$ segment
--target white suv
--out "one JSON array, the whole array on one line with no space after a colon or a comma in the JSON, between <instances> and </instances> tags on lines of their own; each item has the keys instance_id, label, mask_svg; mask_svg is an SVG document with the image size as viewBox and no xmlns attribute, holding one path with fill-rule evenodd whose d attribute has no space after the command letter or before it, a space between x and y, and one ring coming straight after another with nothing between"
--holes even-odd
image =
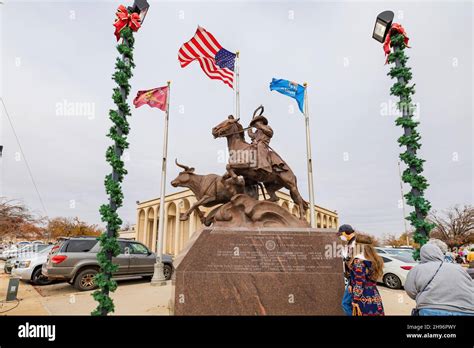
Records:
<instances>
[{"instance_id":1,"label":"white suv","mask_svg":"<svg viewBox=\"0 0 474 348\"><path fill-rule=\"evenodd\" d=\"M52 249L53 245L49 245L40 251L36 253L30 253L26 255L21 256L15 260L15 264L13 268L11 273L13 277L19 278L26 281L30 281L37 285L46 285L51 283L52 281L43 275L41 271L43 263L46 263L49 252Z\"/></svg>"}]
</instances>

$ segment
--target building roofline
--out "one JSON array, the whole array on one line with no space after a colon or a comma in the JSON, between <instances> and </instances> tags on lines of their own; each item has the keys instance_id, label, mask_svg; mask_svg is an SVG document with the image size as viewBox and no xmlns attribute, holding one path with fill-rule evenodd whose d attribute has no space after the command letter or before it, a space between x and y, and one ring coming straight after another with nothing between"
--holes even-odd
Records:
<instances>
[{"instance_id":1,"label":"building roofline","mask_svg":"<svg viewBox=\"0 0 474 348\"><path fill-rule=\"evenodd\" d=\"M189 196L195 197L194 193L189 189L185 189L183 190L171 193L165 196L165 202L169 201L171 199L172 200L175 199L170 197L177 196L184 194L183 195L183 196L179 198L191 197ZM137 204L137 208L144 208L149 204L153 202L160 201L160 200L159 196L158 198L150 199L145 201L141 201ZM324 211L329 212L333 214L338 215L337 211L326 208L316 204L315 203L314 207L322 211ZM285 197L278 197L281 199L288 198L289 201L292 201L291 196L285 192L280 191L276 191L277 196L281 195Z\"/></svg>"}]
</instances>

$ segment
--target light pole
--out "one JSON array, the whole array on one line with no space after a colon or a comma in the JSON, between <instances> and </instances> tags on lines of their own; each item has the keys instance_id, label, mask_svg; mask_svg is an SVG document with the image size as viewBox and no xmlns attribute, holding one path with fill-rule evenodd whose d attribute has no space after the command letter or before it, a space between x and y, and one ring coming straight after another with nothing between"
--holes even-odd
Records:
<instances>
[{"instance_id":1,"label":"light pole","mask_svg":"<svg viewBox=\"0 0 474 348\"><path fill-rule=\"evenodd\" d=\"M140 24L143 25L146 16L149 8L149 3L145 0L135 0L133 5L132 7L128 7L128 11L131 13L138 13L140 18Z\"/></svg>"},{"instance_id":2,"label":"light pole","mask_svg":"<svg viewBox=\"0 0 474 348\"><path fill-rule=\"evenodd\" d=\"M375 23L372 37L381 43L385 43L384 42L393 22L394 14L392 11L384 11L378 15Z\"/></svg>"},{"instance_id":3,"label":"light pole","mask_svg":"<svg viewBox=\"0 0 474 348\"><path fill-rule=\"evenodd\" d=\"M406 245L408 246L410 245L409 240L408 229L407 224L406 213L405 204L405 200L403 190L403 184L402 179L401 166L399 160L398 163L398 168L400 184L400 188L402 205L403 216L404 224L404 229L406 236Z\"/></svg>"},{"instance_id":4,"label":"light pole","mask_svg":"<svg viewBox=\"0 0 474 348\"><path fill-rule=\"evenodd\" d=\"M113 302L109 294L117 289L117 284L112 278L113 274L119 267L112 262L112 258L121 252L116 237L122 222L116 210L122 206L123 198L121 184L127 171L121 158L123 152L128 146L127 136L129 132L127 117L131 115L127 100L130 90L129 80L132 76L133 62L133 50L134 40L133 33L139 29L148 10L149 6L146 0L135 0L134 5L127 9L121 4L116 12L115 29L115 34L117 41L123 40L117 45L117 50L120 54L115 63L115 71L113 78L117 85L113 90L113 98L116 108L109 111L109 117L113 124L107 135L114 142L106 149L106 160L110 165L113 171L105 177L105 186L108 197L108 204L103 204L100 208L101 218L107 225L106 230L99 238L101 248L97 258L100 268L94 279L99 288L92 295L98 303L98 307L91 314L106 316L115 309Z\"/></svg>"},{"instance_id":5,"label":"light pole","mask_svg":"<svg viewBox=\"0 0 474 348\"><path fill-rule=\"evenodd\" d=\"M399 146L403 146L407 149L398 157L408 166L402 174L402 181L411 185L411 191L404 195L407 200L407 204L415 208L406 219L410 221L415 230L414 241L421 246L426 243L429 237L429 233L433 226L426 218L431 207L430 202L424 198L424 191L428 186L427 180L422 174L424 160L417 156L417 152L421 147L421 137L417 129L419 122L413 118L415 107L412 102L412 96L415 92L414 85L408 84L412 77L411 69L406 66L408 59L403 50L408 46L408 37L403 27L399 24L393 22L394 15L392 11L384 11L378 15L375 23L372 37L379 42L383 43L383 47L387 58L386 63L392 63L396 66L391 68L388 75L397 81L390 90L390 94L399 98L397 106L402 115L395 120L396 125L403 127L403 134L398 140ZM419 248L414 253L415 260L419 258Z\"/></svg>"}]
</instances>

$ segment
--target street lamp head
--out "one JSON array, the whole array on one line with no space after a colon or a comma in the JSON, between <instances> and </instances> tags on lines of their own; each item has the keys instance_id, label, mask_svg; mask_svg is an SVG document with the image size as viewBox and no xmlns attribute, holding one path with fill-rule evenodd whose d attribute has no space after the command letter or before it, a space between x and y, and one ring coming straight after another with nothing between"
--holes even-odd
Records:
<instances>
[{"instance_id":1,"label":"street lamp head","mask_svg":"<svg viewBox=\"0 0 474 348\"><path fill-rule=\"evenodd\" d=\"M147 0L134 0L134 2L133 6L128 8L130 12L138 13L140 17L140 21L142 25L150 5L148 4Z\"/></svg>"},{"instance_id":2,"label":"street lamp head","mask_svg":"<svg viewBox=\"0 0 474 348\"><path fill-rule=\"evenodd\" d=\"M391 11L384 11L378 15L374 26L373 34L373 38L381 43L383 43L387 34L391 27L392 21L393 23L394 13Z\"/></svg>"}]
</instances>

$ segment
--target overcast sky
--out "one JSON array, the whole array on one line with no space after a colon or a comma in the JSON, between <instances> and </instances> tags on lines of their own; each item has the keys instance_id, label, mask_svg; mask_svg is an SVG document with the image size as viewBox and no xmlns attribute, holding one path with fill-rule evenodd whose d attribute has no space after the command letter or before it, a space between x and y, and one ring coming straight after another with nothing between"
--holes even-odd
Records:
<instances>
[{"instance_id":1,"label":"overcast sky","mask_svg":"<svg viewBox=\"0 0 474 348\"><path fill-rule=\"evenodd\" d=\"M382 46L371 37L375 16L384 9L392 9L410 37L409 61L416 85L415 101L419 106L422 147L420 154L426 161L424 173L430 184L426 194L434 209L441 210L457 204L471 204L473 199L473 2L394 2L220 1L153 1L143 26L136 35L134 74L130 102L138 90L161 86L172 79L168 183L179 173L172 160L176 157L200 173L223 173L226 165L218 160L226 147L225 139L213 139L210 129L233 112L233 91L221 82L208 79L196 63L180 69L177 57L178 48L193 36L198 24L210 31L227 51L241 51L241 121L247 125L255 108L262 103L275 134L271 145L289 164L297 176L301 194L308 200L305 148L304 120L292 99L268 90L268 85L273 77L308 83L316 203L339 213L341 223L350 223L357 229L380 236L386 233L401 233L404 229L398 168L398 138L403 130L394 125L394 99L388 95L391 86ZM46 1L24 2L6 0L1 7L1 92L49 216L78 216L87 222L101 224L98 209L106 200L102 179L110 171L103 155L110 141L105 135L110 125L108 110L114 106L111 97L114 83L111 79L116 55L113 21L118 1ZM136 222L135 202L159 197L164 113L145 106L133 111L126 165L129 172L123 185L125 201L120 213L124 221ZM4 145L1 167L1 195L22 201L40 214L43 210L5 113L1 110L0 144ZM71 116L67 111L70 102L89 110L75 109ZM168 193L176 190L167 184Z\"/></svg>"}]
</instances>

